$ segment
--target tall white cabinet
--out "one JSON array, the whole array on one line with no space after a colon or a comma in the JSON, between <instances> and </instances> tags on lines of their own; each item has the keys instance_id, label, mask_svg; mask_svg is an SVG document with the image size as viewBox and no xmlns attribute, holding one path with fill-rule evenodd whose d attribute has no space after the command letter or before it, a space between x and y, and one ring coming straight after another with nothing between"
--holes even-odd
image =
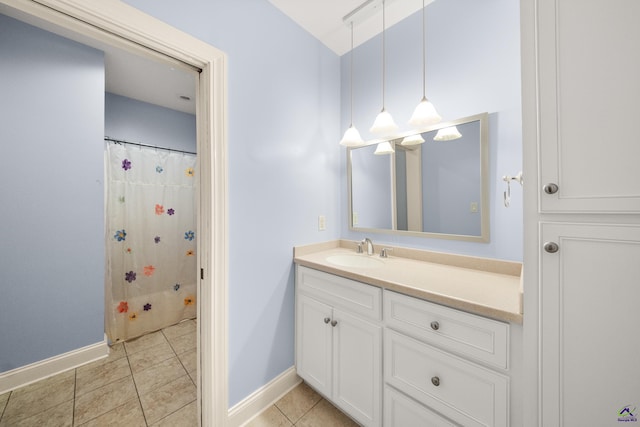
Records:
<instances>
[{"instance_id":1,"label":"tall white cabinet","mask_svg":"<svg viewBox=\"0 0 640 427\"><path fill-rule=\"evenodd\" d=\"M640 146L636 137L640 92L640 2L633 0L522 0L523 141L525 184L524 331L526 384L524 425L529 426L617 426L640 417L635 411L640 405L640 340L636 339L640 325Z\"/></svg>"}]
</instances>

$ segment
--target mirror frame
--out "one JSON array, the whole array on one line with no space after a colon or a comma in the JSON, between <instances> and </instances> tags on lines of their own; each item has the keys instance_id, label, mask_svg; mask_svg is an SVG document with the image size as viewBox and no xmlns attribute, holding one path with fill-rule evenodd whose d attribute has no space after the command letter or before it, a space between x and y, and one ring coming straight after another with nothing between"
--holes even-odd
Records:
<instances>
[{"instance_id":1,"label":"mirror frame","mask_svg":"<svg viewBox=\"0 0 640 427\"><path fill-rule=\"evenodd\" d=\"M410 131L399 134L389 139L379 139L371 140L360 146L347 148L347 171L348 223L350 231L383 233L404 236L412 236L486 243L490 242L490 230L489 187L488 183L489 171L489 147L488 112L482 113L436 124L419 130ZM392 199L389 206L392 210L392 229L357 227L353 225L352 169L352 150L380 143L386 141L398 141L404 137L436 130L479 120L480 128L480 198L481 204L480 208L481 222L480 235L466 235L399 230L395 229L397 223L395 202L396 198L395 165L395 152L389 156L391 175L390 179L392 188Z\"/></svg>"}]
</instances>

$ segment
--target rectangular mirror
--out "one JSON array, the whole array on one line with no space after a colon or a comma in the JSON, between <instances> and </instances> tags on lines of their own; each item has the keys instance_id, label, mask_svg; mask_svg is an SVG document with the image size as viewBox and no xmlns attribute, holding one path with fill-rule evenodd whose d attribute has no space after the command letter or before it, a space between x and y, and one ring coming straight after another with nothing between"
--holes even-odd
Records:
<instances>
[{"instance_id":1,"label":"rectangular mirror","mask_svg":"<svg viewBox=\"0 0 640 427\"><path fill-rule=\"evenodd\" d=\"M489 242L488 169L488 113L484 113L428 127L418 134L407 133L394 138L391 142L395 150L394 154L380 155L373 154L380 140L370 141L365 146L347 149L349 210L350 228L356 231L369 231L483 242ZM412 136L419 136L425 141L411 144L406 138ZM457 129L458 133L454 136L446 134Z\"/></svg>"}]
</instances>

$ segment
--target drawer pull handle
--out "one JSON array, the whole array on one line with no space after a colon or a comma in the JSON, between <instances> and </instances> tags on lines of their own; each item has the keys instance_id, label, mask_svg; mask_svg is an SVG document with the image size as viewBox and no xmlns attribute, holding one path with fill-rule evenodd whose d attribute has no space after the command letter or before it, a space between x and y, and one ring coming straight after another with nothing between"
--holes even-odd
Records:
<instances>
[{"instance_id":1,"label":"drawer pull handle","mask_svg":"<svg viewBox=\"0 0 640 427\"><path fill-rule=\"evenodd\" d=\"M431 380L432 384L437 387L440 385L440 381L439 377L435 376L431 378Z\"/></svg>"},{"instance_id":2,"label":"drawer pull handle","mask_svg":"<svg viewBox=\"0 0 640 427\"><path fill-rule=\"evenodd\" d=\"M334 327L336 326L338 322L336 320L332 320L334 321L331 321L331 325Z\"/></svg>"},{"instance_id":3,"label":"drawer pull handle","mask_svg":"<svg viewBox=\"0 0 640 427\"><path fill-rule=\"evenodd\" d=\"M324 323L327 324L330 322L330 318L329 317L325 317L324 319Z\"/></svg>"},{"instance_id":4,"label":"drawer pull handle","mask_svg":"<svg viewBox=\"0 0 640 427\"><path fill-rule=\"evenodd\" d=\"M554 183L549 183L545 185L544 184L543 190L545 193L551 195L551 194L555 194L559 189L558 185Z\"/></svg>"},{"instance_id":5,"label":"drawer pull handle","mask_svg":"<svg viewBox=\"0 0 640 427\"><path fill-rule=\"evenodd\" d=\"M435 321L432 321L430 325L433 330L435 331L439 330L440 324L439 326L439 322Z\"/></svg>"}]
</instances>

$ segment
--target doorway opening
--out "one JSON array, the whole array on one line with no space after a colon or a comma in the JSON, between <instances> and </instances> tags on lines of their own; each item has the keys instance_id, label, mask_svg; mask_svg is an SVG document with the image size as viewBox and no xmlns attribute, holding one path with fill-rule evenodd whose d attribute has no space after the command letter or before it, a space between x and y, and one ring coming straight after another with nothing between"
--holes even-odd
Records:
<instances>
[{"instance_id":1,"label":"doorway opening","mask_svg":"<svg viewBox=\"0 0 640 427\"><path fill-rule=\"evenodd\" d=\"M112 45L138 56L158 59L162 62L200 71L196 90L197 168L198 191L196 196L197 216L197 285L200 304L197 310L198 323L197 366L199 372L197 380L198 409L202 425L226 425L228 416L227 381L227 219L226 215L227 195L226 166L226 58L224 53L123 3L117 2L87 2L71 0L42 0L36 1L0 0L0 12L43 29L57 28L62 36L73 39L79 37Z\"/></svg>"}]
</instances>

